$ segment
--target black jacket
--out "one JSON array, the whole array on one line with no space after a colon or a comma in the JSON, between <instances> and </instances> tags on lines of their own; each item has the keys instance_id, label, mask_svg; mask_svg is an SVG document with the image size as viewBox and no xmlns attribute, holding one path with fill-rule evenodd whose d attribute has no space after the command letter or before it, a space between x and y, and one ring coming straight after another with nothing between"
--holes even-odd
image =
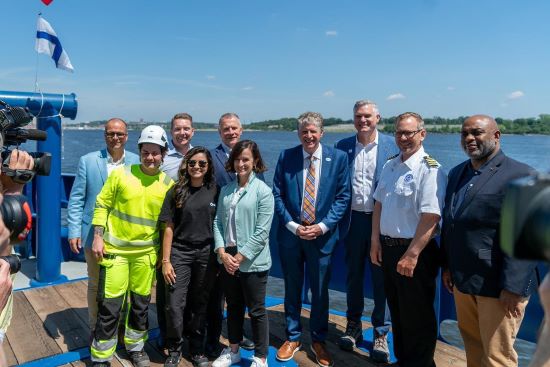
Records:
<instances>
[{"instance_id":1,"label":"black jacket","mask_svg":"<svg viewBox=\"0 0 550 367\"><path fill-rule=\"evenodd\" d=\"M451 203L453 196L458 190L457 186L463 173L470 161L466 161L453 168L449 173L442 227L441 242L445 257L444 263L450 270L454 284L462 293L498 298L502 288L525 297L531 294L537 288L535 268L536 262L514 259L503 253L500 247L499 232L501 208L507 184L511 180L531 174L534 170L529 166L514 160L499 152L482 172L476 183L467 193L462 203L454 216L451 210Z\"/></svg>"}]
</instances>

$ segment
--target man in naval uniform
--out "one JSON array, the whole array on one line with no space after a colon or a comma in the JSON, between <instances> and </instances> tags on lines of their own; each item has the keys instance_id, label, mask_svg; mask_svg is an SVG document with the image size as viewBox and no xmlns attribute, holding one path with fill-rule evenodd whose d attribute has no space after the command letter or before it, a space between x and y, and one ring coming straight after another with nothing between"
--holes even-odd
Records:
<instances>
[{"instance_id":1,"label":"man in naval uniform","mask_svg":"<svg viewBox=\"0 0 550 367\"><path fill-rule=\"evenodd\" d=\"M438 274L439 262L439 249L434 237L438 234L446 187L446 175L435 160L427 155L422 145L427 133L421 116L415 113L408 112L397 116L395 124L395 141L401 152L385 164L374 195L375 203L372 223L371 260L374 264L381 265L384 273L384 286L391 315L395 355L400 366L408 367L413 366L424 367L435 366L434 357L437 335L437 321L433 306L436 288L435 280Z\"/></svg>"}]
</instances>

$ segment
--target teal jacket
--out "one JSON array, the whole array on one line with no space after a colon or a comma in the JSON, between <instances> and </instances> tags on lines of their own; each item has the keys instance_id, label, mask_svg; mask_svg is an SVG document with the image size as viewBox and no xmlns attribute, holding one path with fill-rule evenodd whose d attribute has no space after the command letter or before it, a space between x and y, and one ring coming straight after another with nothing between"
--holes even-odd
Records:
<instances>
[{"instance_id":1,"label":"teal jacket","mask_svg":"<svg viewBox=\"0 0 550 367\"><path fill-rule=\"evenodd\" d=\"M240 265L240 272L259 272L269 270L271 266L271 258L269 246L269 234L274 212L274 199L271 189L252 172L248 183L235 208L236 235L237 249L246 259ZM229 212L233 193L238 190L238 184L236 180L221 188L214 225L215 250L225 246L225 235L229 222Z\"/></svg>"}]
</instances>

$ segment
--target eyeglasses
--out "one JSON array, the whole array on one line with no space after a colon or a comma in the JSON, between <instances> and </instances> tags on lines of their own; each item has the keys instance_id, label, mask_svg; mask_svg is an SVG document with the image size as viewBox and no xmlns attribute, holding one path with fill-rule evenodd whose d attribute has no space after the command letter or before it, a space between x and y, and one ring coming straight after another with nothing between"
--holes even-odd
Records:
<instances>
[{"instance_id":1,"label":"eyeglasses","mask_svg":"<svg viewBox=\"0 0 550 367\"><path fill-rule=\"evenodd\" d=\"M192 168L198 163L199 167L201 168L205 168L208 164L208 162L204 160L198 160L200 161L194 160L189 160L187 163L188 166Z\"/></svg>"},{"instance_id":2,"label":"eyeglasses","mask_svg":"<svg viewBox=\"0 0 550 367\"><path fill-rule=\"evenodd\" d=\"M106 132L105 135L106 136L109 138L121 137L122 138L128 135L126 134L128 133L118 132Z\"/></svg>"},{"instance_id":3,"label":"eyeglasses","mask_svg":"<svg viewBox=\"0 0 550 367\"><path fill-rule=\"evenodd\" d=\"M404 137L407 139L411 139L413 137L419 132L423 130L424 129L417 129L419 130L411 131L397 131L394 133L395 137L399 138Z\"/></svg>"}]
</instances>

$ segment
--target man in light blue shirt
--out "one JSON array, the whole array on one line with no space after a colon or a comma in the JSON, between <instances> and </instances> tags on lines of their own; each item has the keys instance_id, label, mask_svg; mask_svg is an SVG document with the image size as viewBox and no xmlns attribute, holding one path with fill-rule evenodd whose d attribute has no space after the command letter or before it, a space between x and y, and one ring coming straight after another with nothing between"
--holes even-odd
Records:
<instances>
[{"instance_id":1,"label":"man in light blue shirt","mask_svg":"<svg viewBox=\"0 0 550 367\"><path fill-rule=\"evenodd\" d=\"M172 140L172 147L168 151L164 160L161 170L170 176L175 181L177 181L179 167L184 156L188 150L192 148L191 141L195 131L193 127L193 121L192 116L186 113L178 113L172 118L170 131Z\"/></svg>"}]
</instances>

